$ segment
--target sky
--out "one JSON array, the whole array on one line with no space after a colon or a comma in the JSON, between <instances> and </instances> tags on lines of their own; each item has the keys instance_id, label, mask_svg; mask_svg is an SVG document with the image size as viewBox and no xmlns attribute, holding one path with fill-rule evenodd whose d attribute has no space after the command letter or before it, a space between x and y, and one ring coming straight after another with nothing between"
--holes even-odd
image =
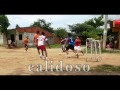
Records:
<instances>
[{"instance_id":1,"label":"sky","mask_svg":"<svg viewBox=\"0 0 120 90\"><path fill-rule=\"evenodd\" d=\"M66 28L67 30L68 26L66 25L73 25L71 24L81 23L85 22L85 21L95 17L99 17L101 15L6 15L8 18L10 23L10 27L9 25L8 29L14 29L16 26L17 23L20 27L28 27L33 23L39 19L44 19L48 22L51 22L52 23L51 27L53 27L55 29L61 27ZM120 19L120 15L108 15L108 18L112 20L119 19Z\"/></svg>"}]
</instances>

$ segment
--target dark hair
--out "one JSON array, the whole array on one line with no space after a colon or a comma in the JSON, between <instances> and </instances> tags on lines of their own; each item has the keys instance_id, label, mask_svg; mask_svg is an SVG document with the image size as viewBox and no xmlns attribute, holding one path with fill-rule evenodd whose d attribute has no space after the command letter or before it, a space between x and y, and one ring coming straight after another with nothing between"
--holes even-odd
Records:
<instances>
[{"instance_id":1,"label":"dark hair","mask_svg":"<svg viewBox=\"0 0 120 90\"><path fill-rule=\"evenodd\" d=\"M72 36L71 33L68 33L68 36L71 37Z\"/></svg>"},{"instance_id":2,"label":"dark hair","mask_svg":"<svg viewBox=\"0 0 120 90\"><path fill-rule=\"evenodd\" d=\"M46 33L42 32L41 31L41 35L44 35Z\"/></svg>"},{"instance_id":3,"label":"dark hair","mask_svg":"<svg viewBox=\"0 0 120 90\"><path fill-rule=\"evenodd\" d=\"M36 34L39 34L40 32L41 31L36 31Z\"/></svg>"}]
</instances>

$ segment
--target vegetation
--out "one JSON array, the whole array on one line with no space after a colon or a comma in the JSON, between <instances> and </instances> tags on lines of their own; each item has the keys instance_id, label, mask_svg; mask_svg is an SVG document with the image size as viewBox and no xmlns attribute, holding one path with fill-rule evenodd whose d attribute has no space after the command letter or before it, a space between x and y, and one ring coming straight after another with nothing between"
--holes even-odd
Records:
<instances>
[{"instance_id":1,"label":"vegetation","mask_svg":"<svg viewBox=\"0 0 120 90\"><path fill-rule=\"evenodd\" d=\"M54 30L55 35L60 38L65 38L67 36L67 32L65 28L56 28L58 29Z\"/></svg>"},{"instance_id":2,"label":"vegetation","mask_svg":"<svg viewBox=\"0 0 120 90\"><path fill-rule=\"evenodd\" d=\"M32 27L37 26L43 29L48 31L49 32L53 33L53 27L52 29L51 24L53 23L47 22L43 19L39 19L32 24L29 26Z\"/></svg>"},{"instance_id":3,"label":"vegetation","mask_svg":"<svg viewBox=\"0 0 120 90\"><path fill-rule=\"evenodd\" d=\"M7 43L8 43L8 30L7 29L10 24L8 19L6 15L0 15L0 34L1 32L4 36L5 35Z\"/></svg>"},{"instance_id":4,"label":"vegetation","mask_svg":"<svg viewBox=\"0 0 120 90\"><path fill-rule=\"evenodd\" d=\"M120 66L118 66L103 64L105 65L99 65L95 67L91 68L91 71L100 72L119 72L120 74Z\"/></svg>"}]
</instances>

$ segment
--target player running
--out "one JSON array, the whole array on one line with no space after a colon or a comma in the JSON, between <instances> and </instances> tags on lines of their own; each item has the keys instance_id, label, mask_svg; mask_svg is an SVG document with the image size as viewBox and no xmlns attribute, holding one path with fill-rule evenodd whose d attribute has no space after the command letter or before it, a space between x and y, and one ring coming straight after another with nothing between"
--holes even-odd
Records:
<instances>
[{"instance_id":1,"label":"player running","mask_svg":"<svg viewBox=\"0 0 120 90\"><path fill-rule=\"evenodd\" d=\"M50 49L50 47L48 41L48 39L46 37L44 32L42 32L40 36L36 39L38 39L38 46L39 50L41 50L45 52L45 58L44 56L40 54L40 58L42 58L46 60L48 60L48 56L45 44L45 41L48 45Z\"/></svg>"}]
</instances>

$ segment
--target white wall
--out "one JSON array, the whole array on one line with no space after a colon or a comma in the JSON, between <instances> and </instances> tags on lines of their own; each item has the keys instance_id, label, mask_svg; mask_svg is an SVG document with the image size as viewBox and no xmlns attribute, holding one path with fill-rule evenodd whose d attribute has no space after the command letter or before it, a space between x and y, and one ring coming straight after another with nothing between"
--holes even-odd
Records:
<instances>
[{"instance_id":1,"label":"white wall","mask_svg":"<svg viewBox=\"0 0 120 90\"><path fill-rule=\"evenodd\" d=\"M0 45L3 45L4 44L3 39L3 34L0 33Z\"/></svg>"}]
</instances>

